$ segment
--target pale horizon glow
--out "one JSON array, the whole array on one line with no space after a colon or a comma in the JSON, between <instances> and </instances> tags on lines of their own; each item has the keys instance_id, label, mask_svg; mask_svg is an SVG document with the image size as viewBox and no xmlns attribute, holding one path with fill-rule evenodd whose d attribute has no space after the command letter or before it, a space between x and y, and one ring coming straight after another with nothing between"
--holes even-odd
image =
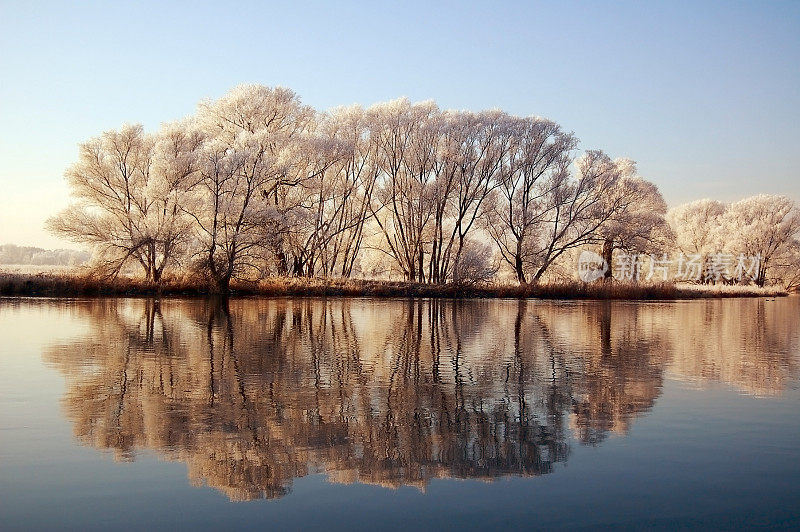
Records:
<instances>
[{"instance_id":1,"label":"pale horizon glow","mask_svg":"<svg viewBox=\"0 0 800 532\"><path fill-rule=\"evenodd\" d=\"M356 103L366 105L405 96L414 101L433 99L443 108L470 109L500 108L518 115L539 115L557 122L580 138L580 150L601 148L612 156L636 159L640 173L659 187L670 207L703 197L731 202L757 193L784 194L800 200L800 90L800 3L595 3L503 5L455 2L431 6L423 2L379 7L364 3L316 4L265 7L258 2L232 5L84 3L76 6L45 2L30 4L0 0L0 242L49 248L79 247L46 233L42 223L71 202L62 172L77 159L79 143L124 123L141 122L148 131L193 112L200 99L218 97L241 82L287 86L318 110Z\"/></svg>"}]
</instances>

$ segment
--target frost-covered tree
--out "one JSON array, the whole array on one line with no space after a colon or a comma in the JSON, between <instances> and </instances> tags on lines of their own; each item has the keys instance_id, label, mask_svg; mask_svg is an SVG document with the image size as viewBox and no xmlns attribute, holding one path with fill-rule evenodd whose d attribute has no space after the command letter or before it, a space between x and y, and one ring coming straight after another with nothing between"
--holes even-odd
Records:
<instances>
[{"instance_id":1,"label":"frost-covered tree","mask_svg":"<svg viewBox=\"0 0 800 532\"><path fill-rule=\"evenodd\" d=\"M537 236L529 241L530 251L526 252L533 283L539 282L550 267L570 250L600 241L600 230L629 205L629 199L613 192L619 189L619 183L624 177L625 167L612 160L602 151L591 150L584 153L575 163L576 172L572 173L566 170L555 172L551 183L547 188L547 194L542 200L545 213L537 222L535 232Z\"/></svg>"},{"instance_id":2,"label":"frost-covered tree","mask_svg":"<svg viewBox=\"0 0 800 532\"><path fill-rule=\"evenodd\" d=\"M502 259L513 268L517 279L521 284L526 282L525 266L535 260L536 246L531 243L540 237L539 232L555 206L553 202L555 189L561 185L570 160L570 154L578 141L572 134L563 132L558 124L538 117L517 120L514 142L503 163L506 168L500 175L496 192L492 201L488 202L483 221L487 232L498 247Z\"/></svg>"},{"instance_id":3,"label":"frost-covered tree","mask_svg":"<svg viewBox=\"0 0 800 532\"><path fill-rule=\"evenodd\" d=\"M710 199L702 199L678 206L668 211L666 218L675 237L675 242L678 248L683 254L700 258L702 271L701 282L707 282L711 278L709 270L711 263L711 255L721 249L721 240L724 234L721 224L722 217L728 207L725 203Z\"/></svg>"},{"instance_id":4,"label":"frost-covered tree","mask_svg":"<svg viewBox=\"0 0 800 532\"><path fill-rule=\"evenodd\" d=\"M194 221L187 213L187 209L193 204L194 196L189 189L199 180L200 154L205 137L198 129L192 126L191 119L163 125L156 137L153 162L147 194L153 199L153 203L147 215L146 222L149 232L153 237L149 246L156 245L150 252L157 257L160 251L161 261L153 264L153 279L159 280L166 264L179 262L189 250Z\"/></svg>"},{"instance_id":5,"label":"frost-covered tree","mask_svg":"<svg viewBox=\"0 0 800 532\"><path fill-rule=\"evenodd\" d=\"M716 251L718 247L719 230L722 216L726 209L726 205L722 202L710 199L701 199L675 207L669 210L666 217L675 236L675 242L679 250L686 254L706 254Z\"/></svg>"},{"instance_id":6,"label":"frost-covered tree","mask_svg":"<svg viewBox=\"0 0 800 532\"><path fill-rule=\"evenodd\" d=\"M435 127L432 123L439 110L433 102L411 103L406 98L370 107L372 129L370 133L377 144L377 161L380 171L371 212L383 235L383 251L392 257L405 278L409 280L424 280L424 261L426 233L432 218L435 191L433 172Z\"/></svg>"},{"instance_id":7,"label":"frost-covered tree","mask_svg":"<svg viewBox=\"0 0 800 532\"><path fill-rule=\"evenodd\" d=\"M452 278L453 282L461 284L472 284L492 279L496 274L498 270L498 265L494 258L493 247L488 243L470 239L466 241L460 254L452 269Z\"/></svg>"},{"instance_id":8,"label":"frost-covered tree","mask_svg":"<svg viewBox=\"0 0 800 532\"><path fill-rule=\"evenodd\" d=\"M483 212L484 204L503 179L510 168L506 161L518 139L517 120L504 112L496 110L478 113L460 112L445 123L445 127L459 131L461 136L459 149L453 154L456 171L453 187L450 192L451 220L452 229L448 241L439 241L439 249L444 251L438 258L438 268L431 269L436 273L435 281L442 282L450 276L450 267L460 263L468 236L475 226L475 222Z\"/></svg>"},{"instance_id":9,"label":"frost-covered tree","mask_svg":"<svg viewBox=\"0 0 800 532\"><path fill-rule=\"evenodd\" d=\"M793 200L785 196L760 194L732 203L721 218L721 224L728 236L725 240L724 250L737 255L741 254L750 257L759 257L759 270L752 280L759 286L764 286L775 259L782 256L789 256L791 248L795 246L800 232L800 211Z\"/></svg>"},{"instance_id":10,"label":"frost-covered tree","mask_svg":"<svg viewBox=\"0 0 800 532\"><path fill-rule=\"evenodd\" d=\"M127 125L116 131L108 131L80 146L79 160L65 172L71 192L77 201L60 214L48 220L47 226L52 232L92 248L95 262L103 270L115 276L127 264L138 263L148 280L159 281L165 268L176 258L176 251L184 242L189 229L183 214L185 180L195 172L194 155L200 144L200 138L168 127L155 136L146 134L141 125Z\"/></svg>"},{"instance_id":11,"label":"frost-covered tree","mask_svg":"<svg viewBox=\"0 0 800 532\"><path fill-rule=\"evenodd\" d=\"M618 249L634 253L649 253L660 251L674 238L665 218L667 210L666 203L656 185L638 176L635 163L629 159L621 158L612 162L619 176L612 185L606 189L603 201L606 205L607 218L596 231L596 238L601 244L603 258L609 266L605 274L606 278L611 278L613 267L613 252Z\"/></svg>"},{"instance_id":12,"label":"frost-covered tree","mask_svg":"<svg viewBox=\"0 0 800 532\"><path fill-rule=\"evenodd\" d=\"M795 291L800 290L800 238L796 237L783 249L772 257L769 272L769 277L765 276L766 281L774 284L783 286L787 290L791 290Z\"/></svg>"},{"instance_id":13,"label":"frost-covered tree","mask_svg":"<svg viewBox=\"0 0 800 532\"><path fill-rule=\"evenodd\" d=\"M467 240L478 226L477 222L482 215L484 203L498 184L507 168L506 160L515 140L516 119L501 111L475 113L463 111L441 112L430 102L412 104L405 99L371 107L372 122L370 136L377 149L376 159L378 183L374 197L372 214L384 238L384 249L394 260L399 270L409 280L443 282L453 277L455 264L459 262Z\"/></svg>"},{"instance_id":14,"label":"frost-covered tree","mask_svg":"<svg viewBox=\"0 0 800 532\"><path fill-rule=\"evenodd\" d=\"M319 176L330 163L328 143L313 136L315 113L310 107L303 105L293 91L282 88L271 88L258 85L245 85L235 88L218 100L203 102L199 107L196 120L207 139L203 147L200 178L193 188L199 197L192 215L196 222L197 254L204 269L218 290L226 292L232 276L248 268L257 268L262 264L265 251L269 248L275 252L280 272L285 273L288 269L284 236L297 203L295 189L303 186L304 182Z\"/></svg>"},{"instance_id":15,"label":"frost-covered tree","mask_svg":"<svg viewBox=\"0 0 800 532\"><path fill-rule=\"evenodd\" d=\"M309 218L314 221L303 245L311 259L306 274L311 275L317 272L324 276L340 275L347 278L353 273L364 239L366 226L372 215L370 207L379 171L376 159L376 144L369 134L370 126L368 113L359 105L332 110L323 120L320 133L336 142L340 151L336 161L316 180L309 199L314 216Z\"/></svg>"}]
</instances>

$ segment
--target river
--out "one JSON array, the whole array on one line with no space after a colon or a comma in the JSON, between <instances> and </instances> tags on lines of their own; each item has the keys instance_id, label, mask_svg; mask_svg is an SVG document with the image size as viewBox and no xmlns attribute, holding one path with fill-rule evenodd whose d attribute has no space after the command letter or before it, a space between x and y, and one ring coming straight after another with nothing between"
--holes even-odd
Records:
<instances>
[{"instance_id":1,"label":"river","mask_svg":"<svg viewBox=\"0 0 800 532\"><path fill-rule=\"evenodd\" d=\"M180 299L4 299L0 307L0 529L323 528L327 529L474 528L504 527L571 528L608 526L643 528L798 528L800 517L800 297L641 302L504 300L234 299L227 301Z\"/></svg>"}]
</instances>

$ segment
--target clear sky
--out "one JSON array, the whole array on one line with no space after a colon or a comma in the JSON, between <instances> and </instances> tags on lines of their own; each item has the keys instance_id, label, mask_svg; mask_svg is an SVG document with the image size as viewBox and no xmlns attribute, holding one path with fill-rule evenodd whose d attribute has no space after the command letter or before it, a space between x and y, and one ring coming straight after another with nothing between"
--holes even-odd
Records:
<instances>
[{"instance_id":1,"label":"clear sky","mask_svg":"<svg viewBox=\"0 0 800 532\"><path fill-rule=\"evenodd\" d=\"M45 233L42 222L71 201L63 179L64 169L76 159L78 143L126 122L141 122L148 130L191 113L200 99L219 96L234 85L246 82L288 86L318 110L353 103L369 104L406 95L413 100L434 99L442 108L479 109L498 107L516 114L546 116L578 135L581 149L601 148L613 157L626 156L638 161L640 173L658 185L670 206L707 196L727 201L762 192L787 194L800 200L800 1L718 2L346 2L269 4L265 2L59 2L0 0L0 242L49 247L74 247Z\"/></svg>"}]
</instances>

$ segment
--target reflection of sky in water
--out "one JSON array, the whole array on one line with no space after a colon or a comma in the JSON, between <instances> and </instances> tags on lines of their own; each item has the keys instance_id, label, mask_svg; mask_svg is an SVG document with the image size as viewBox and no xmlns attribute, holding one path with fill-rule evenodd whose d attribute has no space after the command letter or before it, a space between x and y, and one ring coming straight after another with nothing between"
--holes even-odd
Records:
<instances>
[{"instance_id":1,"label":"reflection of sky in water","mask_svg":"<svg viewBox=\"0 0 800 532\"><path fill-rule=\"evenodd\" d=\"M201 301L104 300L63 303L40 301L3 302L0 306L0 424L0 513L12 524L124 524L186 522L205 526L261 523L383 526L394 517L456 526L617 524L734 526L798 518L800 438L798 406L798 298L648 303L473 301L464 302L235 300L225 307ZM269 505L228 505L227 500L273 499ZM100 448L116 461L97 455Z\"/></svg>"}]
</instances>

